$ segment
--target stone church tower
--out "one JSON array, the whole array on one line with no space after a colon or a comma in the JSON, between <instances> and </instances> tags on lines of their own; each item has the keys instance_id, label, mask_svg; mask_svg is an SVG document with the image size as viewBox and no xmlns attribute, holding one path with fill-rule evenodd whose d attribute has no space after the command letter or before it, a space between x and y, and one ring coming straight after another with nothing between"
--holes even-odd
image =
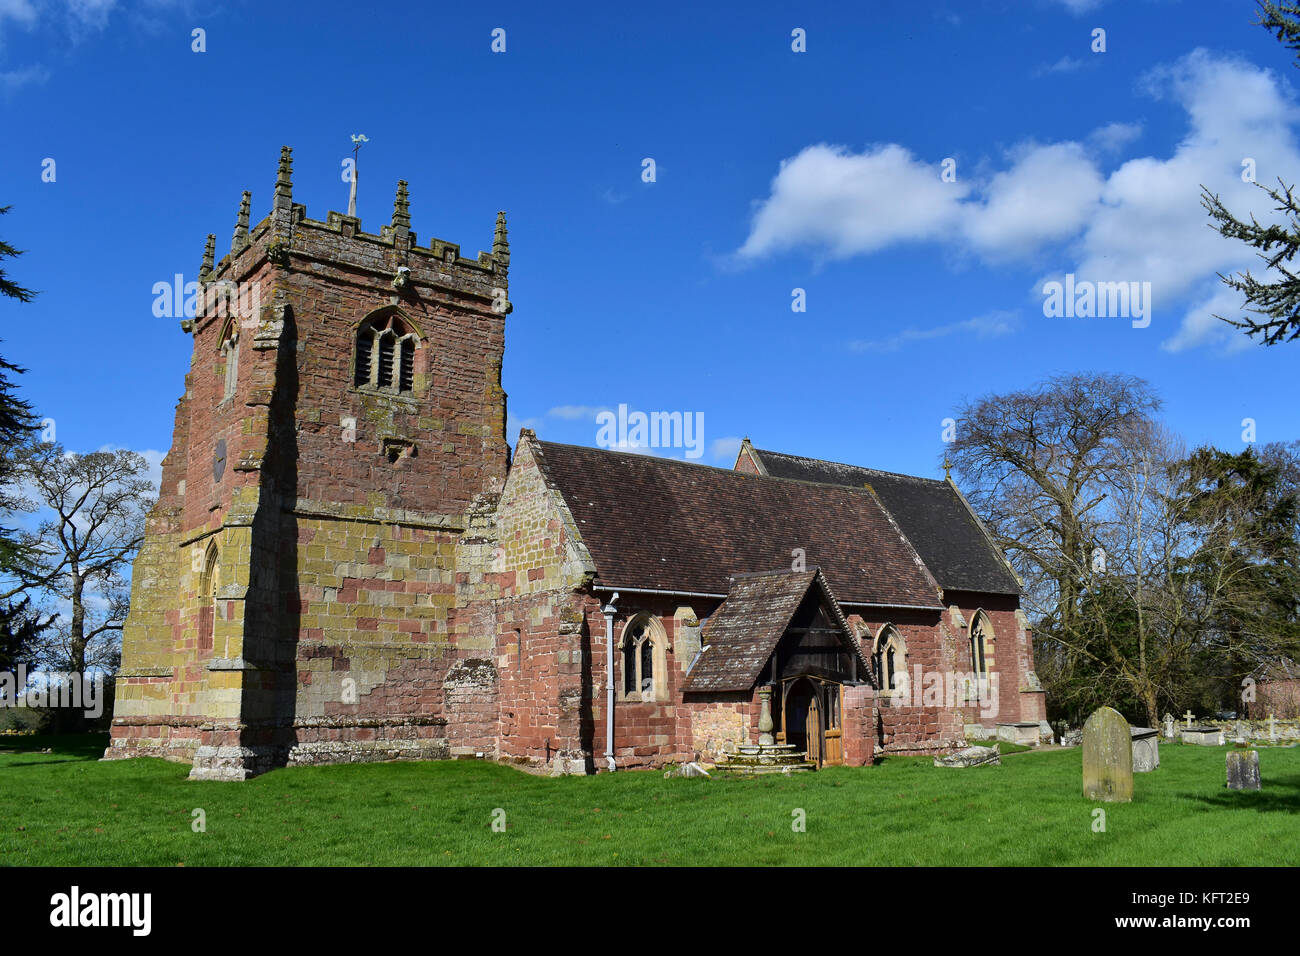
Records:
<instances>
[{"instance_id":1,"label":"stone church tower","mask_svg":"<svg viewBox=\"0 0 1300 956\"><path fill-rule=\"evenodd\" d=\"M135 567L131 611L125 629L109 758L145 755L192 761L196 779L239 779L287 763L446 756L493 749L497 708L492 629L472 620L491 606L473 599L492 549L489 525L508 467L502 370L509 256L504 215L499 213L491 252L465 259L456 245L437 239L421 248L411 227L405 181L399 183L391 221L376 234L363 232L358 218L333 212L315 221L292 198L291 151L282 148L270 215L252 227L245 192L229 254L214 264L214 237L208 236L195 317L181 322L194 346L160 490Z\"/></svg>"}]
</instances>

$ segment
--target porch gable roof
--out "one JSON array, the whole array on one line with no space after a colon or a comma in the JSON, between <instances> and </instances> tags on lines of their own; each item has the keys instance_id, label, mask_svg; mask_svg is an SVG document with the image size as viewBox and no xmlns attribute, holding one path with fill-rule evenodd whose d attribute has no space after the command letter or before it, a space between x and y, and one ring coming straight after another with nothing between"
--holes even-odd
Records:
<instances>
[{"instance_id":1,"label":"porch gable roof","mask_svg":"<svg viewBox=\"0 0 1300 956\"><path fill-rule=\"evenodd\" d=\"M815 567L804 571L775 571L735 575L731 577L727 597L706 623L701 637L704 648L687 675L682 688L684 692L716 692L745 691L752 688L810 590L816 587L832 621L843 631L846 641L861 659L861 652L820 568Z\"/></svg>"}]
</instances>

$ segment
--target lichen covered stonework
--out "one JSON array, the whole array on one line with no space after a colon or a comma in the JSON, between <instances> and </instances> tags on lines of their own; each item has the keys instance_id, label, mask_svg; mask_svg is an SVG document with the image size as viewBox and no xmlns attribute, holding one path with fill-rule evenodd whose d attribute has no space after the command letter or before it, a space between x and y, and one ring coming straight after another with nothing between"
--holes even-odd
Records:
<instances>
[{"instance_id":1,"label":"lichen covered stonework","mask_svg":"<svg viewBox=\"0 0 1300 956\"><path fill-rule=\"evenodd\" d=\"M258 308L248 314L200 314L182 324L193 336L193 354L155 509L136 566L109 757L151 755L192 762L197 778L238 779L286 763L450 756L462 752L496 755L495 631L472 606L497 597L489 575L493 506L504 485L508 454L501 375L509 254L503 217L498 217L492 251L468 260L442 239L420 249L410 228L403 183L390 224L377 235L363 232L359 219L332 213L321 223L292 202L291 156L283 149L269 216L250 228L244 202L230 254L213 265L210 239L202 271L209 289L233 281ZM359 332L364 325L395 331L372 362L394 362L364 382L357 371ZM240 352L232 390L226 376L233 339Z\"/></svg>"},{"instance_id":2,"label":"lichen covered stonework","mask_svg":"<svg viewBox=\"0 0 1300 956\"><path fill-rule=\"evenodd\" d=\"M231 251L217 263L210 235L199 268L207 306L181 323L194 345L159 491L134 571L108 759L145 755L190 762L194 779L238 780L285 765L401 759L493 759L539 773L579 773L709 760L759 740L761 659L745 664L753 686L692 686L724 651L709 636L735 616L735 576L785 574L792 547L840 563L836 598L818 569L815 610L828 625L792 624L810 585L805 580L781 627L754 609L772 633L763 653L774 668L779 648L829 654L838 691L780 732L806 736L824 722L825 759L860 767L880 753L926 753L962 745L966 729L1042 719L1042 690L1033 674L1031 632L1000 554L944 562L947 524L927 532L925 561L857 469L742 447L736 471L544 442L522 429L513 463L505 440L506 397L501 385L510 256L504 214L497 214L491 250L469 259L443 239L420 246L412 229L406 183L399 183L391 221L375 234L339 212L314 221L292 199L292 158L281 152L269 216L250 224L251 196L240 203ZM977 661L1002 680L977 699L903 701L879 692L868 662L886 632L898 668L910 675L967 673ZM869 473L913 518L938 501L974 551L993 547L953 485ZM925 563L988 572L940 586ZM771 475L778 461L796 473Z\"/></svg>"}]
</instances>

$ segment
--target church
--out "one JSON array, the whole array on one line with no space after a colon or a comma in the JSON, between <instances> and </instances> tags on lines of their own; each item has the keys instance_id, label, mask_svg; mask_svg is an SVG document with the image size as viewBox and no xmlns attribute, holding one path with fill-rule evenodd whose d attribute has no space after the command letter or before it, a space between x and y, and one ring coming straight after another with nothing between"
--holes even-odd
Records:
<instances>
[{"instance_id":1,"label":"church","mask_svg":"<svg viewBox=\"0 0 1300 956\"><path fill-rule=\"evenodd\" d=\"M525 428L510 453L502 382L510 253L504 214L498 214L491 251L467 258L456 244L434 238L421 246L411 225L406 181L398 184L391 222L368 234L354 214L311 219L292 196L292 155L282 148L269 216L252 226L245 192L229 253L218 261L209 235L199 275L199 308L180 324L194 344L159 493L134 570L108 759L150 755L190 763L195 779L239 780L284 765L402 759L486 759L556 775L717 761L759 741L797 749L812 766L869 764L880 755L942 753L992 735L1037 742L1046 712L1016 575L951 478L925 479L763 450L745 440L732 468L547 442Z\"/></svg>"}]
</instances>

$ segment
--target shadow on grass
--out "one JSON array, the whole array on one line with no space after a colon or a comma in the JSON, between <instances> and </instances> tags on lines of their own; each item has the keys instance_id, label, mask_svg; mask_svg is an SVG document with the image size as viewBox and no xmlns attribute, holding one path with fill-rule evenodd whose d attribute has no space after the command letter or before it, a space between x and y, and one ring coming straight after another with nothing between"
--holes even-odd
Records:
<instances>
[{"instance_id":1,"label":"shadow on grass","mask_svg":"<svg viewBox=\"0 0 1300 956\"><path fill-rule=\"evenodd\" d=\"M1300 813L1300 775L1278 778L1264 778L1260 791L1232 791L1225 788L1222 792L1211 796L1198 796L1194 799L1217 809L1252 809L1262 813L1283 812L1293 814Z\"/></svg>"},{"instance_id":2,"label":"shadow on grass","mask_svg":"<svg viewBox=\"0 0 1300 956\"><path fill-rule=\"evenodd\" d=\"M48 734L17 736L0 738L0 752L23 753L39 752L47 749L54 753L82 760L97 760L101 757L109 744L110 736L106 733L53 735ZM55 761L42 761L47 764Z\"/></svg>"}]
</instances>

